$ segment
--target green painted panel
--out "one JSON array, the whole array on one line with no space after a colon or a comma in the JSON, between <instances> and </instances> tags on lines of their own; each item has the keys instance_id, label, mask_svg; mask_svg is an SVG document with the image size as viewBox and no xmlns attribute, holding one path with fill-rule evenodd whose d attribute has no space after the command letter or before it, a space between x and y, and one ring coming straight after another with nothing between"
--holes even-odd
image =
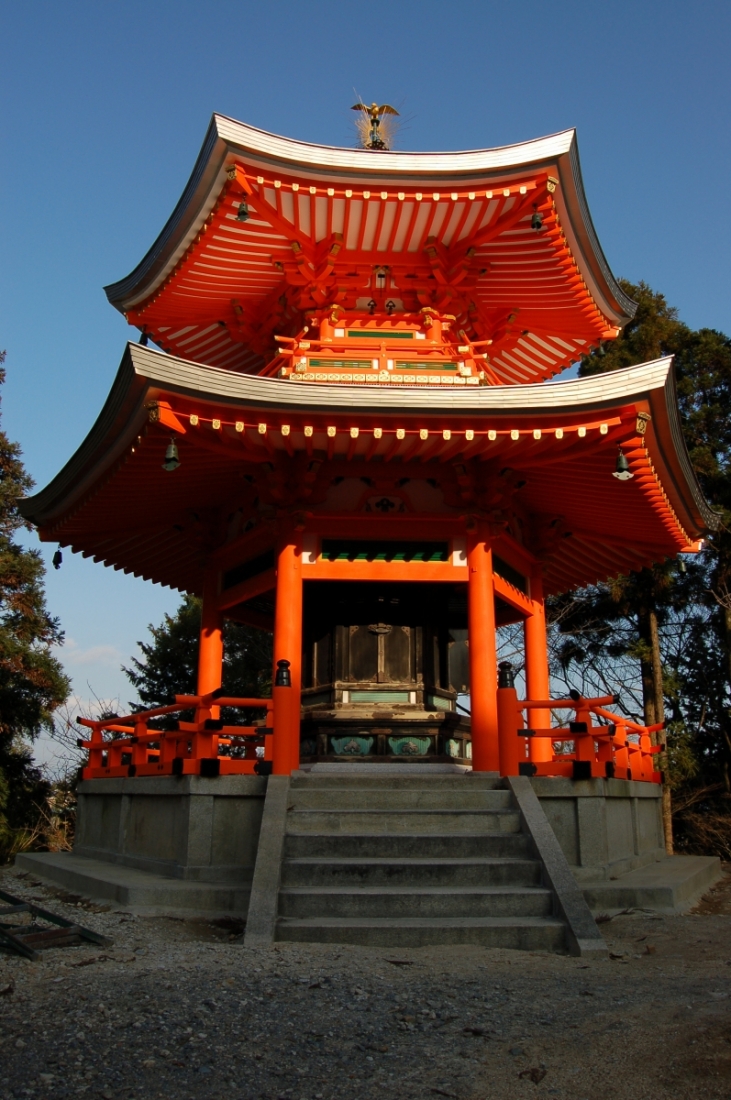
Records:
<instances>
[{"instance_id":1,"label":"green painted panel","mask_svg":"<svg viewBox=\"0 0 731 1100\"><path fill-rule=\"evenodd\" d=\"M452 372L457 370L457 363L449 362L438 363L434 362L421 362L420 361L396 361L395 368L399 370L408 369L413 369L419 371Z\"/></svg>"},{"instance_id":2,"label":"green painted panel","mask_svg":"<svg viewBox=\"0 0 731 1100\"><path fill-rule=\"evenodd\" d=\"M526 595L528 594L528 582L526 577L513 567L496 555L493 555L493 569L496 574Z\"/></svg>"},{"instance_id":3,"label":"green painted panel","mask_svg":"<svg viewBox=\"0 0 731 1100\"><path fill-rule=\"evenodd\" d=\"M348 337L355 338L361 338L376 339L381 341L399 339L406 339L410 340L414 338L414 331L395 331L391 330L387 331L375 330L348 330Z\"/></svg>"},{"instance_id":4,"label":"green painted panel","mask_svg":"<svg viewBox=\"0 0 731 1100\"><path fill-rule=\"evenodd\" d=\"M322 559L328 561L360 561L445 562L449 561L449 547L447 542L376 541L372 540L364 541L329 539L324 539L322 543Z\"/></svg>"},{"instance_id":5,"label":"green painted panel","mask_svg":"<svg viewBox=\"0 0 731 1100\"><path fill-rule=\"evenodd\" d=\"M374 741L373 737L354 736L346 737L331 737L331 743L332 749L336 755L348 755L352 756L365 755L369 754Z\"/></svg>"},{"instance_id":6,"label":"green painted panel","mask_svg":"<svg viewBox=\"0 0 731 1100\"><path fill-rule=\"evenodd\" d=\"M310 367L335 368L342 368L350 370L372 370L372 362L369 360L362 361L351 360L317 359L313 358L309 360Z\"/></svg>"},{"instance_id":7,"label":"green painted panel","mask_svg":"<svg viewBox=\"0 0 731 1100\"><path fill-rule=\"evenodd\" d=\"M350 691L350 701L357 703L374 703L378 702L399 703L409 703L411 694L407 691L367 691Z\"/></svg>"},{"instance_id":8,"label":"green painted panel","mask_svg":"<svg viewBox=\"0 0 731 1100\"><path fill-rule=\"evenodd\" d=\"M391 751L394 755L402 755L411 756L428 754L431 746L431 738L427 737L426 738L410 736L397 738L391 737L388 740Z\"/></svg>"},{"instance_id":9,"label":"green painted panel","mask_svg":"<svg viewBox=\"0 0 731 1100\"><path fill-rule=\"evenodd\" d=\"M452 704L449 699L434 695L429 695L427 701L427 707L451 711L452 709Z\"/></svg>"}]
</instances>

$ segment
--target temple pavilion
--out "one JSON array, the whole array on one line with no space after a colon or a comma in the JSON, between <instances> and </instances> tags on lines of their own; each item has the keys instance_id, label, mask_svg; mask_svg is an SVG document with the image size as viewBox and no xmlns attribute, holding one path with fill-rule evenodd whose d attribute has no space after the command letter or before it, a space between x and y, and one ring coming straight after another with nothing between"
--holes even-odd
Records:
<instances>
[{"instance_id":1,"label":"temple pavilion","mask_svg":"<svg viewBox=\"0 0 731 1100\"><path fill-rule=\"evenodd\" d=\"M500 771L496 630L503 624L523 623L527 697L549 700L544 599L694 549L715 521L696 481L682 439L669 358L592 378L548 383L587 352L617 337L636 309L612 276L593 227L583 188L575 131L496 149L447 153L331 148L291 140L215 115L181 198L160 235L130 275L106 288L109 301L142 336L127 346L106 403L82 445L49 485L22 505L42 538L126 572L203 598L197 695L170 702L195 714L163 737L144 715L93 726L86 778L178 774L285 773L318 761L458 763L482 771ZM274 633L273 701L222 698L222 624L226 617ZM554 746L548 736L531 739L521 758L550 773ZM220 708L239 706L248 725L234 725ZM469 719L457 706L464 693L472 699Z\"/></svg>"}]
</instances>

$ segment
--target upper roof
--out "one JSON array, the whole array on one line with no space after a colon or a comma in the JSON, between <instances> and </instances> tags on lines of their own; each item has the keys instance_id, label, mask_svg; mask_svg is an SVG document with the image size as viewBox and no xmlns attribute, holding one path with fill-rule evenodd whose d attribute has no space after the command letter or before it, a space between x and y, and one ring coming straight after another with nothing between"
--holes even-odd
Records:
<instances>
[{"instance_id":1,"label":"upper roof","mask_svg":"<svg viewBox=\"0 0 731 1100\"><path fill-rule=\"evenodd\" d=\"M695 479L681 434L670 358L590 378L550 384L429 390L403 387L292 386L282 380L238 375L178 359L130 343L104 408L84 443L47 487L21 504L23 514L41 528L41 535L125 570L184 590L199 591L210 545L204 529L209 517L241 508L262 516L248 499L251 477L261 482L260 492L274 492L292 463L319 468L321 477L358 477L380 471L384 477L437 478L458 489L459 467L503 475L507 468L521 483L520 506L533 523L545 522L557 537L544 562L547 592L555 592L637 568L685 548L718 524ZM161 469L162 458L171 433L177 438L182 464L172 475ZM622 483L610 476L621 445L636 476Z\"/></svg>"},{"instance_id":2,"label":"upper roof","mask_svg":"<svg viewBox=\"0 0 731 1100\"><path fill-rule=\"evenodd\" d=\"M536 381L559 372L592 345L617 335L636 308L615 282L597 239L583 190L575 130L498 149L444 153L379 152L318 146L276 136L215 114L188 184L161 234L131 275L105 288L110 301L168 351L214 366L257 373L273 353L273 333L296 334L307 309L338 303L349 309L362 308L372 295L375 267L387 268L387 292L407 311L429 306L450 312L473 339L493 339L490 360L496 375L507 383ZM543 228L532 228L531 219L538 212Z\"/></svg>"}]
</instances>

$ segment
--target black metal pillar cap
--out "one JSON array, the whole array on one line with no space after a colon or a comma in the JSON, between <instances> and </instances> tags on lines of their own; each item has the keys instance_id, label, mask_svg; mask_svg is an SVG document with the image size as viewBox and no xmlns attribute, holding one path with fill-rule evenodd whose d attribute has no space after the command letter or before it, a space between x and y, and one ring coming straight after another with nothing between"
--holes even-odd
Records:
<instances>
[{"instance_id":1,"label":"black metal pillar cap","mask_svg":"<svg viewBox=\"0 0 731 1100\"><path fill-rule=\"evenodd\" d=\"M291 682L290 661L283 659L277 661L277 669L275 677L275 687L291 687Z\"/></svg>"},{"instance_id":2,"label":"black metal pillar cap","mask_svg":"<svg viewBox=\"0 0 731 1100\"><path fill-rule=\"evenodd\" d=\"M508 661L504 661L499 663L498 680L498 688L515 688L515 679L512 664Z\"/></svg>"}]
</instances>

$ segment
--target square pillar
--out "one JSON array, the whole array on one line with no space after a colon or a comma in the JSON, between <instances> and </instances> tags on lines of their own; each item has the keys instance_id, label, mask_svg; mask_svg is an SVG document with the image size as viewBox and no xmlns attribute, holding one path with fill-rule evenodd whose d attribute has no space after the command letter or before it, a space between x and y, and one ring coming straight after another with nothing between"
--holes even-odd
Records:
<instances>
[{"instance_id":1,"label":"square pillar","mask_svg":"<svg viewBox=\"0 0 731 1100\"><path fill-rule=\"evenodd\" d=\"M550 685L548 661L545 610L543 588L542 567L538 563L532 570L530 581L530 595L533 608L532 613L525 618L524 623L526 694L529 700L550 700ZM553 756L552 742L547 738L533 738L529 740L530 758L531 762L551 761ZM534 728L548 728L551 724L551 710L533 710L528 713L528 725Z\"/></svg>"},{"instance_id":2,"label":"square pillar","mask_svg":"<svg viewBox=\"0 0 731 1100\"><path fill-rule=\"evenodd\" d=\"M219 572L217 568L208 568L204 580L198 666L197 693L201 696L222 687L223 645L223 617L218 607L219 593Z\"/></svg>"}]
</instances>

